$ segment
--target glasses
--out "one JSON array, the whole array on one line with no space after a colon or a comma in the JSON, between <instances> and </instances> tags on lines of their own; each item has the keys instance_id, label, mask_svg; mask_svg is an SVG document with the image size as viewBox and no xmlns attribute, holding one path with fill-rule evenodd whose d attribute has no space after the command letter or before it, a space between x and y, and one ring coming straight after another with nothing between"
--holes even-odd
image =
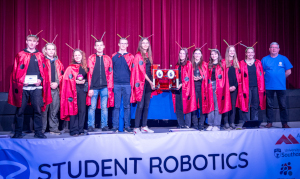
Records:
<instances>
[{"instance_id":1,"label":"glasses","mask_svg":"<svg viewBox=\"0 0 300 179\"><path fill-rule=\"evenodd\" d=\"M279 47L269 47L272 49L279 49Z\"/></svg>"}]
</instances>

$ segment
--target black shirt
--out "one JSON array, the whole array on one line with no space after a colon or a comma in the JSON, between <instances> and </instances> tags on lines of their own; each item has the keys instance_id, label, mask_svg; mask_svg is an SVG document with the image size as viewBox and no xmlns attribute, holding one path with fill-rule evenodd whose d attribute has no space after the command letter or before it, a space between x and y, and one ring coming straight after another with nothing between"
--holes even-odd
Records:
<instances>
[{"instance_id":1,"label":"black shirt","mask_svg":"<svg viewBox=\"0 0 300 179\"><path fill-rule=\"evenodd\" d=\"M83 66L80 66L78 76L80 73L83 77L83 81L84 79L86 83L87 81L87 74L83 68L81 67ZM76 86L83 88L84 86L84 84L76 84Z\"/></svg>"},{"instance_id":2,"label":"black shirt","mask_svg":"<svg viewBox=\"0 0 300 179\"><path fill-rule=\"evenodd\" d=\"M96 55L96 62L94 68L94 72L93 70L91 85L90 89L96 90L99 89L106 88L107 86L107 82L106 77L104 64L103 60L103 56L99 57L101 56Z\"/></svg>"},{"instance_id":3,"label":"black shirt","mask_svg":"<svg viewBox=\"0 0 300 179\"><path fill-rule=\"evenodd\" d=\"M179 84L182 84L181 73L181 64L178 68L179 80Z\"/></svg>"},{"instance_id":4,"label":"black shirt","mask_svg":"<svg viewBox=\"0 0 300 179\"><path fill-rule=\"evenodd\" d=\"M249 81L249 85L250 87L257 86L257 82L256 67L254 63L252 66L249 66L247 63L248 71Z\"/></svg>"},{"instance_id":5,"label":"black shirt","mask_svg":"<svg viewBox=\"0 0 300 179\"><path fill-rule=\"evenodd\" d=\"M52 60L48 59L50 60L51 68L51 82L56 82L55 77L55 73L56 75L55 70L56 72L55 67L55 59Z\"/></svg>"},{"instance_id":6,"label":"black shirt","mask_svg":"<svg viewBox=\"0 0 300 179\"><path fill-rule=\"evenodd\" d=\"M30 60L27 71L26 75L37 75L37 78L41 80L42 82L43 80L42 76L41 78L39 67L38 64L38 60L35 55L34 53L36 53L39 51L37 50L34 52L30 52L26 50L28 49L24 49L25 52L30 53ZM29 85L27 86L36 86L33 84Z\"/></svg>"},{"instance_id":7,"label":"black shirt","mask_svg":"<svg viewBox=\"0 0 300 179\"><path fill-rule=\"evenodd\" d=\"M213 67L212 72L211 81L216 81L215 74L215 70L217 65L213 65L212 69Z\"/></svg>"},{"instance_id":8,"label":"black shirt","mask_svg":"<svg viewBox=\"0 0 300 179\"><path fill-rule=\"evenodd\" d=\"M201 89L202 81L203 77L201 80L195 81L194 80L195 86L196 89ZM199 77L201 76L200 72L198 67L196 67L196 69L194 71L194 76Z\"/></svg>"},{"instance_id":9,"label":"black shirt","mask_svg":"<svg viewBox=\"0 0 300 179\"><path fill-rule=\"evenodd\" d=\"M114 75L113 73L114 79L114 84L117 85L130 85L130 74L131 74L127 63L125 57L124 59L124 55L129 54L127 53L123 54L117 53L112 59L113 65Z\"/></svg>"},{"instance_id":10,"label":"black shirt","mask_svg":"<svg viewBox=\"0 0 300 179\"><path fill-rule=\"evenodd\" d=\"M149 59L147 59L146 62L146 73L149 79L152 81L153 79L151 71L151 63Z\"/></svg>"},{"instance_id":11,"label":"black shirt","mask_svg":"<svg viewBox=\"0 0 300 179\"><path fill-rule=\"evenodd\" d=\"M230 66L228 72L229 84L230 88L231 86L235 86L237 88L238 85L236 75L235 69L232 65L231 68Z\"/></svg>"}]
</instances>

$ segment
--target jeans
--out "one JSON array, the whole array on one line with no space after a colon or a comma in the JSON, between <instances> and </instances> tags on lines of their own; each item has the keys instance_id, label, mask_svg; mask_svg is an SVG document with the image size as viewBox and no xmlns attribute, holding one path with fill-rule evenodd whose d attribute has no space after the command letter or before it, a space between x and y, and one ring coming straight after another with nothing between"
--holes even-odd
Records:
<instances>
[{"instance_id":1,"label":"jeans","mask_svg":"<svg viewBox=\"0 0 300 179\"><path fill-rule=\"evenodd\" d=\"M254 120L258 120L258 115L259 103L259 99L258 88L257 86L255 87L249 87L249 105L248 112L243 112L242 110L242 116L244 121Z\"/></svg>"},{"instance_id":2,"label":"jeans","mask_svg":"<svg viewBox=\"0 0 300 179\"><path fill-rule=\"evenodd\" d=\"M15 134L20 134L22 133L24 117L24 112L27 105L27 103L30 97L30 101L33 108L34 114L33 121L34 119L34 129L36 134L42 133L42 118L41 114L42 114L41 108L43 105L42 89L36 89L34 90L23 90L22 99L22 103L20 108L17 108L17 111L15 121Z\"/></svg>"},{"instance_id":3,"label":"jeans","mask_svg":"<svg viewBox=\"0 0 300 179\"><path fill-rule=\"evenodd\" d=\"M220 127L222 114L219 113L218 106L217 97L215 91L216 93L216 81L212 81L211 83L212 83L213 94L214 104L214 110L208 114L208 124L211 126L215 126Z\"/></svg>"},{"instance_id":4,"label":"jeans","mask_svg":"<svg viewBox=\"0 0 300 179\"><path fill-rule=\"evenodd\" d=\"M280 111L280 117L282 124L287 124L287 118L288 118L286 100L286 90L266 90L267 103L266 107L266 111L267 121L268 123L272 123L274 120L273 108L274 100L274 95L276 92Z\"/></svg>"},{"instance_id":5,"label":"jeans","mask_svg":"<svg viewBox=\"0 0 300 179\"><path fill-rule=\"evenodd\" d=\"M183 108L182 93L182 89L181 89L175 92L175 94L176 100L175 98L176 102L176 113L178 124L180 127L185 126L186 126L190 127L191 125L191 113L187 113L185 116L185 121L184 118Z\"/></svg>"},{"instance_id":6,"label":"jeans","mask_svg":"<svg viewBox=\"0 0 300 179\"><path fill-rule=\"evenodd\" d=\"M195 87L196 96L196 100L197 108L198 108L198 103L199 101L200 109L200 119L198 123L198 114L197 116L198 109L197 110L192 112L192 120L194 127L203 128L204 126L205 117L206 115L201 112L203 112L202 109L202 101L201 86L199 87Z\"/></svg>"},{"instance_id":7,"label":"jeans","mask_svg":"<svg viewBox=\"0 0 300 179\"><path fill-rule=\"evenodd\" d=\"M113 118L112 120L113 124L113 128L119 129L119 121L120 107L122 96L123 98L124 116L125 129L130 127L130 104L131 86L129 85L114 85L114 89L115 101L113 112Z\"/></svg>"},{"instance_id":8,"label":"jeans","mask_svg":"<svg viewBox=\"0 0 300 179\"><path fill-rule=\"evenodd\" d=\"M108 98L108 89L106 88L102 88L104 89L94 90L93 89L94 93L93 96L91 98L91 104L88 109L88 127L95 127L95 112L97 104L98 99L98 95L100 95L101 101L101 128L105 127L107 126L108 116L107 102Z\"/></svg>"},{"instance_id":9,"label":"jeans","mask_svg":"<svg viewBox=\"0 0 300 179\"><path fill-rule=\"evenodd\" d=\"M42 118L43 126L42 131L45 132L47 125L47 119L49 119L49 130L51 131L49 132L58 131L59 121L57 116L58 110L59 112L60 104L59 89L51 89L52 101L52 103L48 105L47 106L45 111L43 112L42 113ZM49 112L49 118L48 117L48 110Z\"/></svg>"}]
</instances>

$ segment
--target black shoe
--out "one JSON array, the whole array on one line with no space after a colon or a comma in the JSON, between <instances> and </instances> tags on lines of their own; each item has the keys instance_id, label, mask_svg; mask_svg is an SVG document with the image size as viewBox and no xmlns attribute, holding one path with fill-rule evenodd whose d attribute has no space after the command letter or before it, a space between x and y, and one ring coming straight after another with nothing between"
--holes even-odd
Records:
<instances>
[{"instance_id":1,"label":"black shoe","mask_svg":"<svg viewBox=\"0 0 300 179\"><path fill-rule=\"evenodd\" d=\"M123 131L129 133L133 133L133 131L129 126L128 128L124 128Z\"/></svg>"},{"instance_id":2,"label":"black shoe","mask_svg":"<svg viewBox=\"0 0 300 179\"><path fill-rule=\"evenodd\" d=\"M85 133L84 132L80 132L79 135L85 135Z\"/></svg>"},{"instance_id":3,"label":"black shoe","mask_svg":"<svg viewBox=\"0 0 300 179\"><path fill-rule=\"evenodd\" d=\"M112 128L111 131L115 133L118 133L118 129L116 128ZM102 130L103 132L103 129Z\"/></svg>"},{"instance_id":4,"label":"black shoe","mask_svg":"<svg viewBox=\"0 0 300 179\"><path fill-rule=\"evenodd\" d=\"M108 126L106 126L102 128L102 131L109 131L109 130Z\"/></svg>"},{"instance_id":5,"label":"black shoe","mask_svg":"<svg viewBox=\"0 0 300 179\"><path fill-rule=\"evenodd\" d=\"M46 136L42 133L37 133L33 136L36 138L39 138L44 139L48 137Z\"/></svg>"},{"instance_id":6,"label":"black shoe","mask_svg":"<svg viewBox=\"0 0 300 179\"><path fill-rule=\"evenodd\" d=\"M11 138L23 138L23 135L21 134L13 134L15 135Z\"/></svg>"},{"instance_id":7,"label":"black shoe","mask_svg":"<svg viewBox=\"0 0 300 179\"><path fill-rule=\"evenodd\" d=\"M193 126L194 129L199 130L198 126Z\"/></svg>"},{"instance_id":8,"label":"black shoe","mask_svg":"<svg viewBox=\"0 0 300 179\"><path fill-rule=\"evenodd\" d=\"M183 125L185 126L180 126L180 129L188 129L190 127Z\"/></svg>"},{"instance_id":9,"label":"black shoe","mask_svg":"<svg viewBox=\"0 0 300 179\"><path fill-rule=\"evenodd\" d=\"M88 127L88 132L94 132L94 128L91 126Z\"/></svg>"}]
</instances>

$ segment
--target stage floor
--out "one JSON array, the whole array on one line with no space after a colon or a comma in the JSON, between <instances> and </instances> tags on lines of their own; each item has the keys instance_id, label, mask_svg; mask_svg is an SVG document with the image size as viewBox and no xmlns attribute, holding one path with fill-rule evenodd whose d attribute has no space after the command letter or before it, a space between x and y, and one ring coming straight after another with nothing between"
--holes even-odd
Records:
<instances>
[{"instance_id":1,"label":"stage floor","mask_svg":"<svg viewBox=\"0 0 300 179\"><path fill-rule=\"evenodd\" d=\"M61 131L62 133L61 135L57 135L51 134L48 132L44 133L47 137L47 139L60 138L74 138L67 132ZM245 130L260 130L267 129L263 127L267 124L266 123L262 123L260 127L261 128L247 129L241 129L241 125L243 124L237 124L237 128L233 130L226 130L222 127L221 126L221 131L228 132L228 131ZM169 129L176 129L175 125L174 127L151 127L152 131L153 129L155 133L168 133L169 131ZM21 139L37 139L35 138L34 138L34 134L33 132L31 133L24 133L25 136ZM300 128L300 122L290 122L288 123L291 128ZM281 129L281 122L275 122L274 121L273 126L271 129ZM1 130L0 135L8 135L12 137L13 136L13 132L7 131L2 131ZM123 132L119 132L114 134L121 134L119 135L125 134L129 134L124 132ZM85 135L79 136L77 137L87 136L86 132L88 132L85 129ZM101 129L97 129L96 127L95 131L97 132L101 131ZM198 131L201 132L214 132L212 131ZM97 134L100 135L111 135L109 134ZM142 133L141 135L145 134L146 133ZM46 139L41 139L44 140Z\"/></svg>"}]
</instances>

